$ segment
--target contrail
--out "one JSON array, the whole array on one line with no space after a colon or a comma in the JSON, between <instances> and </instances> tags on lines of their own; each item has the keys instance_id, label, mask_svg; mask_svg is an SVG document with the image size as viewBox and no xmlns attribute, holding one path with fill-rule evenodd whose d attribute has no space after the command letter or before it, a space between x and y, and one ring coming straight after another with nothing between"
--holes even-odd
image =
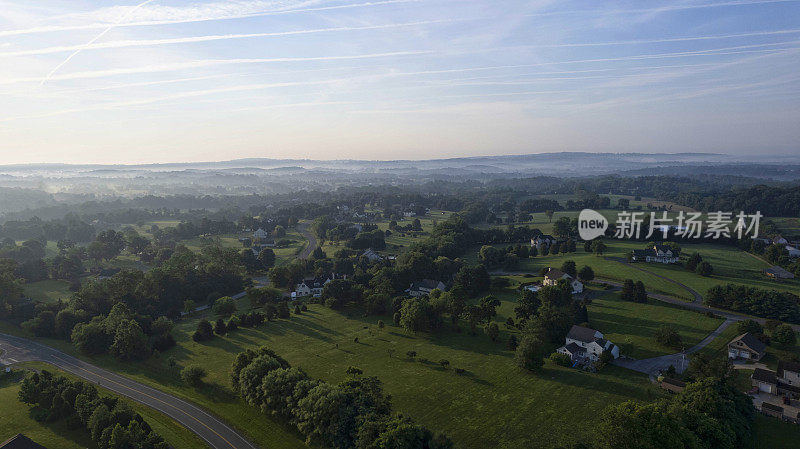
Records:
<instances>
[{"instance_id":1,"label":"contrail","mask_svg":"<svg viewBox=\"0 0 800 449\"><path fill-rule=\"evenodd\" d=\"M145 1L137 5L129 10L118 19L115 23L110 25L89 42L83 46L78 48L72 53L62 62L58 65L44 78L40 84L42 86L61 68L69 62L74 57L80 53L83 49L88 47L101 38L116 26L141 7L146 5L156 0L145 0Z\"/></svg>"}]
</instances>

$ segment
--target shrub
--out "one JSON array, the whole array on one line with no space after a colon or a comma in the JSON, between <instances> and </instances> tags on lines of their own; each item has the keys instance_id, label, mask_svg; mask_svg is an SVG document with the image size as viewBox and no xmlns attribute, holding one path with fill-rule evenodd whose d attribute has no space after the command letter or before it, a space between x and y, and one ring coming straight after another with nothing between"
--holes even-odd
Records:
<instances>
[{"instance_id":1,"label":"shrub","mask_svg":"<svg viewBox=\"0 0 800 449\"><path fill-rule=\"evenodd\" d=\"M207 374L204 368L195 365L191 365L184 368L181 372L181 379L188 385L194 387L198 387L202 385L203 379Z\"/></svg>"},{"instance_id":2,"label":"shrub","mask_svg":"<svg viewBox=\"0 0 800 449\"><path fill-rule=\"evenodd\" d=\"M557 365L567 367L572 365L571 359L568 355L556 352L554 352L549 356L549 360L553 363Z\"/></svg>"},{"instance_id":3,"label":"shrub","mask_svg":"<svg viewBox=\"0 0 800 449\"><path fill-rule=\"evenodd\" d=\"M213 313L219 316L228 316L236 311L236 306L235 302L232 298L228 296L223 297L219 298L213 303L212 309Z\"/></svg>"},{"instance_id":4,"label":"shrub","mask_svg":"<svg viewBox=\"0 0 800 449\"><path fill-rule=\"evenodd\" d=\"M655 340L660 344L666 346L676 348L681 346L682 340L680 336L674 327L670 325L661 325L656 331L654 335Z\"/></svg>"}]
</instances>

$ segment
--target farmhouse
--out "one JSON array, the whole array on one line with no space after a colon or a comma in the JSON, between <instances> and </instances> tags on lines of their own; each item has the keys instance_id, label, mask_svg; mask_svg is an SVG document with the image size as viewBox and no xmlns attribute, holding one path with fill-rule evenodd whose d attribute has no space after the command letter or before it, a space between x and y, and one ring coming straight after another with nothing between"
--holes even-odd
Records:
<instances>
[{"instance_id":1,"label":"farmhouse","mask_svg":"<svg viewBox=\"0 0 800 449\"><path fill-rule=\"evenodd\" d=\"M547 286L557 286L559 280L564 279L568 281L571 285L573 294L578 294L583 292L584 287L582 283L568 274L553 268L548 268L548 271L545 273L542 285Z\"/></svg>"},{"instance_id":2,"label":"farmhouse","mask_svg":"<svg viewBox=\"0 0 800 449\"><path fill-rule=\"evenodd\" d=\"M430 294L432 290L437 289L442 290L446 290L446 286L443 282L427 279L426 279L412 283L410 287L406 291L409 295L413 297L417 297Z\"/></svg>"},{"instance_id":3,"label":"farmhouse","mask_svg":"<svg viewBox=\"0 0 800 449\"><path fill-rule=\"evenodd\" d=\"M786 270L779 266L774 266L763 270L766 277L774 279L792 279L796 276L790 272Z\"/></svg>"},{"instance_id":4,"label":"farmhouse","mask_svg":"<svg viewBox=\"0 0 800 449\"><path fill-rule=\"evenodd\" d=\"M753 335L748 332L738 336L729 342L728 347L728 358L733 359L752 360L756 361L761 359L765 355L766 345Z\"/></svg>"},{"instance_id":5,"label":"farmhouse","mask_svg":"<svg viewBox=\"0 0 800 449\"><path fill-rule=\"evenodd\" d=\"M631 260L637 262L658 263L671 264L679 262L679 254L671 249L670 247L663 245L653 245L652 248L641 250L633 250Z\"/></svg>"},{"instance_id":6,"label":"farmhouse","mask_svg":"<svg viewBox=\"0 0 800 449\"><path fill-rule=\"evenodd\" d=\"M297 284L294 292L293 297L304 297L308 296L317 297L321 296L324 286L332 280L332 276L323 276L315 278L308 278Z\"/></svg>"},{"instance_id":7,"label":"farmhouse","mask_svg":"<svg viewBox=\"0 0 800 449\"><path fill-rule=\"evenodd\" d=\"M597 361L603 352L609 351L615 359L619 357L619 348L609 341L604 339L602 333L596 330L581 326L573 325L565 339L565 345L557 349L557 352L568 355L572 361L582 361L587 359L590 361Z\"/></svg>"}]
</instances>

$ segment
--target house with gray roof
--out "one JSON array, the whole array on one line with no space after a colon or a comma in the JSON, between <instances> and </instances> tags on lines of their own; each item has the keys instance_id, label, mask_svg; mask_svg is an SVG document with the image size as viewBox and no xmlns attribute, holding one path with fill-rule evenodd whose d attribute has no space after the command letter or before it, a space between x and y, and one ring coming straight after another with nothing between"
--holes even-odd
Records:
<instances>
[{"instance_id":1,"label":"house with gray roof","mask_svg":"<svg viewBox=\"0 0 800 449\"><path fill-rule=\"evenodd\" d=\"M604 338L602 333L593 329L577 325L573 325L565 339L565 345L557 349L557 352L570 356L570 359L574 361L581 361L586 360L593 361L597 361L602 353L608 351L615 359L619 357L619 347Z\"/></svg>"},{"instance_id":2,"label":"house with gray roof","mask_svg":"<svg viewBox=\"0 0 800 449\"><path fill-rule=\"evenodd\" d=\"M747 360L758 361L763 357L766 351L766 345L752 334L748 332L738 336L729 342L728 347L728 355L729 359L738 360Z\"/></svg>"}]
</instances>

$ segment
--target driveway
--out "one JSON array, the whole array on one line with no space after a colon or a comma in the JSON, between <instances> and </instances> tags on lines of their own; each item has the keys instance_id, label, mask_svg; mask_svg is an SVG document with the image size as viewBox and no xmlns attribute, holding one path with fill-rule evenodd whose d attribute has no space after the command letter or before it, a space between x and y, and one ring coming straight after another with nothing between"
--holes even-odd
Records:
<instances>
[{"instance_id":1,"label":"driveway","mask_svg":"<svg viewBox=\"0 0 800 449\"><path fill-rule=\"evenodd\" d=\"M46 362L87 381L103 387L161 412L178 422L200 437L213 449L257 449L257 447L227 425L198 406L127 378L95 366L52 348L30 340L0 333L0 362L7 364L29 361Z\"/></svg>"},{"instance_id":2,"label":"driveway","mask_svg":"<svg viewBox=\"0 0 800 449\"><path fill-rule=\"evenodd\" d=\"M625 358L620 358L614 361L613 364L619 366L650 375L655 377L660 371L664 371L673 365L678 373L683 372L688 365L688 355L698 351L706 346L723 332L729 326L736 321L727 318L720 326L696 345L683 352L651 358L637 360Z\"/></svg>"}]
</instances>

